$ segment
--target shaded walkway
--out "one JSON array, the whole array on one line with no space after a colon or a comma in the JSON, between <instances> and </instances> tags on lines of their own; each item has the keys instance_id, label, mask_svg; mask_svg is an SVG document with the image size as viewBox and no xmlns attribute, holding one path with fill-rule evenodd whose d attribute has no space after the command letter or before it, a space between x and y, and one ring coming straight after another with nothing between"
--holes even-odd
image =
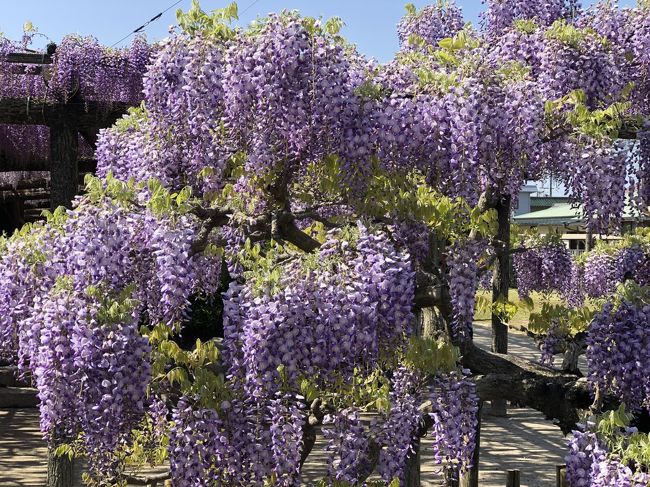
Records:
<instances>
[{"instance_id":1,"label":"shaded walkway","mask_svg":"<svg viewBox=\"0 0 650 487\"><path fill-rule=\"evenodd\" d=\"M39 430L39 414L38 409L9 409L0 411L0 487L43 487L46 481L47 465L47 449Z\"/></svg>"},{"instance_id":2,"label":"shaded walkway","mask_svg":"<svg viewBox=\"0 0 650 487\"><path fill-rule=\"evenodd\" d=\"M508 418L497 418L485 415L482 422L480 487L505 487L505 472L509 469L521 469L521 479L523 487L555 487L555 465L562 463L566 450L566 443L560 430L534 410L522 408L508 410ZM39 432L38 409L0 410L0 487L41 487L45 484L47 468L47 450ZM510 352L528 360L539 360L539 353L532 339L520 332L511 331L509 335L509 346ZM323 440L321 436L305 468L305 481L312 481L322 477L326 470ZM422 486L433 487L439 485L439 478L431 459L430 440L425 440L422 453ZM488 323L480 322L475 325L475 341L480 347L490 348L490 328Z\"/></svg>"}]
</instances>

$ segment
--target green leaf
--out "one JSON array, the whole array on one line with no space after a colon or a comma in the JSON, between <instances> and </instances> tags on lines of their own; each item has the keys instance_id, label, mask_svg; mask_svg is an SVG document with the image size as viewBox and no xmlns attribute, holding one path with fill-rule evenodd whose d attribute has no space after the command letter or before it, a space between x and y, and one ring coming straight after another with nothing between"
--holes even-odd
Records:
<instances>
[{"instance_id":1,"label":"green leaf","mask_svg":"<svg viewBox=\"0 0 650 487\"><path fill-rule=\"evenodd\" d=\"M513 24L516 30L527 34L531 34L535 32L539 27L536 22L532 19L516 19Z\"/></svg>"},{"instance_id":2,"label":"green leaf","mask_svg":"<svg viewBox=\"0 0 650 487\"><path fill-rule=\"evenodd\" d=\"M178 384L182 389L186 389L190 384L188 375L186 370L180 367L176 367L167 373L167 378L171 384Z\"/></svg>"},{"instance_id":3,"label":"green leaf","mask_svg":"<svg viewBox=\"0 0 650 487\"><path fill-rule=\"evenodd\" d=\"M346 25L340 17L334 17L327 20L324 26L326 32L331 35L334 36L338 35L342 29Z\"/></svg>"},{"instance_id":4,"label":"green leaf","mask_svg":"<svg viewBox=\"0 0 650 487\"><path fill-rule=\"evenodd\" d=\"M64 444L57 446L54 451L54 456L58 457L67 456L71 461L74 457L75 453L74 448L72 445L67 444Z\"/></svg>"},{"instance_id":5,"label":"green leaf","mask_svg":"<svg viewBox=\"0 0 650 487\"><path fill-rule=\"evenodd\" d=\"M444 38L438 42L439 47L443 48L444 49L453 49L454 45L454 40L451 38Z\"/></svg>"}]
</instances>

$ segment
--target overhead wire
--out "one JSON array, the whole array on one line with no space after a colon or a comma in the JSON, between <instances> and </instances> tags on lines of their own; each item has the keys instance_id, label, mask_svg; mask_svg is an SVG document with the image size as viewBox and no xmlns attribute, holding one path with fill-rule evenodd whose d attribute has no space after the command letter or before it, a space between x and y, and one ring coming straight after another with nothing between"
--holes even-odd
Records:
<instances>
[{"instance_id":1,"label":"overhead wire","mask_svg":"<svg viewBox=\"0 0 650 487\"><path fill-rule=\"evenodd\" d=\"M254 0L252 3L241 12L242 15L249 10L261 0Z\"/></svg>"},{"instance_id":2,"label":"overhead wire","mask_svg":"<svg viewBox=\"0 0 650 487\"><path fill-rule=\"evenodd\" d=\"M133 35L143 31L148 25L155 21L159 19L167 12L182 2L184 0L178 0L173 4L168 7L164 10L156 15L146 22L110 46L112 48L116 46Z\"/></svg>"},{"instance_id":3,"label":"overhead wire","mask_svg":"<svg viewBox=\"0 0 650 487\"><path fill-rule=\"evenodd\" d=\"M173 8L184 0L178 0L167 8L153 17L148 21L132 31L109 47L113 48L133 35L143 31L148 25L157 20L161 18L165 13ZM261 0L255 0L245 8L241 13L242 15L249 10Z\"/></svg>"}]
</instances>

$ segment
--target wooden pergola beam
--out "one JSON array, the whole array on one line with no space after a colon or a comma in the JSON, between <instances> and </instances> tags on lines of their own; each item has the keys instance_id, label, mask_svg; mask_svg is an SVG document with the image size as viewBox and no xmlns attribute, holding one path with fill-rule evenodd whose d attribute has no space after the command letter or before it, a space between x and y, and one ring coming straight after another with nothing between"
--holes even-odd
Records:
<instances>
[{"instance_id":1,"label":"wooden pergola beam","mask_svg":"<svg viewBox=\"0 0 650 487\"><path fill-rule=\"evenodd\" d=\"M37 210L41 211L41 210L50 208L50 199L31 199L24 201L24 208L26 212L29 210Z\"/></svg>"},{"instance_id":2,"label":"wooden pergola beam","mask_svg":"<svg viewBox=\"0 0 650 487\"><path fill-rule=\"evenodd\" d=\"M49 187L50 182L49 178L44 178L40 178L30 179L19 181L14 184L8 183L4 184L0 184L0 193L17 191L21 190L30 189L43 189Z\"/></svg>"},{"instance_id":3,"label":"wooden pergola beam","mask_svg":"<svg viewBox=\"0 0 650 487\"><path fill-rule=\"evenodd\" d=\"M71 101L67 103L57 103L21 98L5 98L0 100L0 124L45 125L52 127L54 125L68 125L72 123L79 130L110 126L123 115L128 112L129 104L120 102L105 103L92 101Z\"/></svg>"},{"instance_id":4,"label":"wooden pergola beam","mask_svg":"<svg viewBox=\"0 0 650 487\"><path fill-rule=\"evenodd\" d=\"M10 53L5 56L5 61L10 63L27 64L52 64L53 62L52 56L45 53Z\"/></svg>"},{"instance_id":5,"label":"wooden pergola beam","mask_svg":"<svg viewBox=\"0 0 650 487\"><path fill-rule=\"evenodd\" d=\"M50 171L50 162L47 160L34 160L22 162L3 157L0 157L0 174L7 172L31 172ZM78 164L80 173L95 173L97 166L97 161L94 159L79 159Z\"/></svg>"},{"instance_id":6,"label":"wooden pergola beam","mask_svg":"<svg viewBox=\"0 0 650 487\"><path fill-rule=\"evenodd\" d=\"M34 188L32 189L26 189L6 191L0 191L0 201L15 200L31 200L46 199L50 198L50 190L45 188Z\"/></svg>"}]
</instances>

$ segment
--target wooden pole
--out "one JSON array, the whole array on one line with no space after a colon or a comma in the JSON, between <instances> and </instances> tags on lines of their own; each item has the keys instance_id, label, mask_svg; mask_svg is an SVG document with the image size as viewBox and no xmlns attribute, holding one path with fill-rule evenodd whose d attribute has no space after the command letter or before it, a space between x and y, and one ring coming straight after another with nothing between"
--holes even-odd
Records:
<instances>
[{"instance_id":1,"label":"wooden pole","mask_svg":"<svg viewBox=\"0 0 650 487\"><path fill-rule=\"evenodd\" d=\"M503 246L498 250L497 263L492 285L493 291L493 302L502 301L507 301L509 292L510 282L510 230L511 208L511 196L504 196L497 202L496 207L498 222L497 240L501 242ZM508 351L508 330L507 326L500 317L493 313L491 318L492 326L492 351L497 353L506 354ZM505 400L494 400L491 405L491 414L495 416L506 416L507 409Z\"/></svg>"},{"instance_id":2,"label":"wooden pole","mask_svg":"<svg viewBox=\"0 0 650 487\"><path fill-rule=\"evenodd\" d=\"M588 252L592 250L594 246L594 238L592 230L588 230L586 234L585 250Z\"/></svg>"},{"instance_id":3,"label":"wooden pole","mask_svg":"<svg viewBox=\"0 0 650 487\"><path fill-rule=\"evenodd\" d=\"M503 245L499 251L497 261L497 266L493 281L493 301L503 300L507 300L508 296L510 281L510 270L509 266L511 201L511 197L507 196L502 198L496 205L498 221L498 227L497 238ZM508 351L508 329L506 325L498 315L492 313L492 351L498 353L506 354Z\"/></svg>"},{"instance_id":4,"label":"wooden pole","mask_svg":"<svg viewBox=\"0 0 650 487\"><path fill-rule=\"evenodd\" d=\"M459 487L478 487L479 477L480 436L481 424L481 419L482 401L477 412L477 425L475 434L476 442L475 450L474 451L470 468L466 471L459 474Z\"/></svg>"},{"instance_id":5,"label":"wooden pole","mask_svg":"<svg viewBox=\"0 0 650 487\"><path fill-rule=\"evenodd\" d=\"M405 480L404 487L421 487L420 464L420 440L418 439L416 443L413 447L415 452L407 460L407 467Z\"/></svg>"},{"instance_id":6,"label":"wooden pole","mask_svg":"<svg viewBox=\"0 0 650 487\"><path fill-rule=\"evenodd\" d=\"M458 476L454 476L453 473L458 473L452 470L449 470L447 476L445 480L445 487L460 487L460 483L459 478Z\"/></svg>"},{"instance_id":7,"label":"wooden pole","mask_svg":"<svg viewBox=\"0 0 650 487\"><path fill-rule=\"evenodd\" d=\"M507 478L506 487L520 487L520 471L518 470L509 470L507 473Z\"/></svg>"},{"instance_id":8,"label":"wooden pole","mask_svg":"<svg viewBox=\"0 0 650 487\"><path fill-rule=\"evenodd\" d=\"M565 487L567 486L566 481L566 465L557 465L556 468L556 486L559 487Z\"/></svg>"},{"instance_id":9,"label":"wooden pole","mask_svg":"<svg viewBox=\"0 0 650 487\"><path fill-rule=\"evenodd\" d=\"M479 487L480 455L480 438L481 434L482 412L483 404L481 400L477 413L477 423L475 441L475 449L472 458L472 463L471 468L466 475L468 478L468 487Z\"/></svg>"},{"instance_id":10,"label":"wooden pole","mask_svg":"<svg viewBox=\"0 0 650 487\"><path fill-rule=\"evenodd\" d=\"M74 482L73 471L73 463L67 455L56 456L53 449L51 447L48 452L48 464L47 487L72 487Z\"/></svg>"},{"instance_id":11,"label":"wooden pole","mask_svg":"<svg viewBox=\"0 0 650 487\"><path fill-rule=\"evenodd\" d=\"M53 210L60 206L70 207L72 200L76 195L78 191L78 132L76 128L66 123L55 124L50 126L50 162L51 184L51 209Z\"/></svg>"}]
</instances>

